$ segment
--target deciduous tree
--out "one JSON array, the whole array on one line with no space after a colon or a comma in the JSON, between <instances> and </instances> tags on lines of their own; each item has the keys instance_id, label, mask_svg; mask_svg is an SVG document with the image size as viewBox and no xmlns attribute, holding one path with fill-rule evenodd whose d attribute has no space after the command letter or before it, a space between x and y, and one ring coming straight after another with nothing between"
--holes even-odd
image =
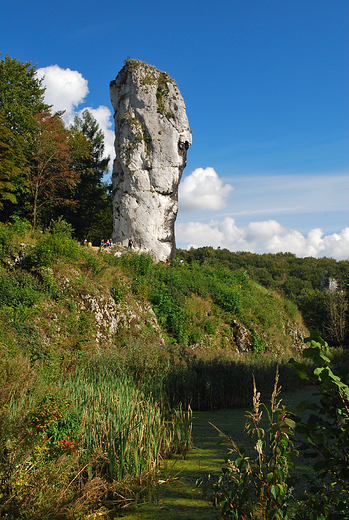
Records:
<instances>
[{"instance_id":1,"label":"deciduous tree","mask_svg":"<svg viewBox=\"0 0 349 520\"><path fill-rule=\"evenodd\" d=\"M69 133L66 129L60 114L51 115L48 110L43 113L36 114L37 126L37 130L33 142L32 154L30 172L27 179L27 185L30 192L30 199L33 227L35 229L38 219L43 217L54 207L75 206L76 202L69 195L74 189L79 181L80 173L71 167L71 157L69 143Z\"/></svg>"},{"instance_id":2,"label":"deciduous tree","mask_svg":"<svg viewBox=\"0 0 349 520\"><path fill-rule=\"evenodd\" d=\"M32 152L33 140L37 132L37 119L34 114L45 112L49 107L44 102L44 88L40 80L35 76L35 66L30 62L23 63L7 55L4 59L0 60L0 95L1 137L1 174L3 182L2 197L4 209L1 215L1 220L6 220L13 211L13 205L20 200L25 188L25 179Z\"/></svg>"},{"instance_id":3,"label":"deciduous tree","mask_svg":"<svg viewBox=\"0 0 349 520\"><path fill-rule=\"evenodd\" d=\"M0 112L0 209L3 209L3 201L9 201L13 203L17 203L15 192L16 192L16 183L19 176L20 170L17 159L20 154L19 143L15 136L9 127L5 117Z\"/></svg>"}]
</instances>

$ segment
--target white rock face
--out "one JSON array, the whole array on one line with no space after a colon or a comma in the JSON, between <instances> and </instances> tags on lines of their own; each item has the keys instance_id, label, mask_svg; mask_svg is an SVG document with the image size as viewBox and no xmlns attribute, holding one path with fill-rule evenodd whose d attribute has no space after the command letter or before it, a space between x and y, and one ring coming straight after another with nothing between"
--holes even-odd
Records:
<instances>
[{"instance_id":1,"label":"white rock face","mask_svg":"<svg viewBox=\"0 0 349 520\"><path fill-rule=\"evenodd\" d=\"M116 156L113 169L113 193L114 225L113 240L127 245L129 238L133 239L134 249L150 253L156 261L164 261L175 256L175 248L174 225L178 209L178 187L186 161L187 151L192 142L184 101L175 82L168 75L145 63L135 60L129 60L110 85L111 101L115 111L115 144Z\"/></svg>"}]
</instances>

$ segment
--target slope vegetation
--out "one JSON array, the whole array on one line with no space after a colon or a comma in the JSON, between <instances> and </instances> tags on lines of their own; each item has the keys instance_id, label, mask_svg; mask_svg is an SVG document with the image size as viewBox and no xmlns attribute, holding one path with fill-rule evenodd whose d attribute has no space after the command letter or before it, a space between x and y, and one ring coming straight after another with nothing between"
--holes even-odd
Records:
<instances>
[{"instance_id":1,"label":"slope vegetation","mask_svg":"<svg viewBox=\"0 0 349 520\"><path fill-rule=\"evenodd\" d=\"M0 511L8 518L74 518L105 507L116 508L142 495L155 480L157 468L165 456L190 448L190 418L183 410L245 406L250 403L253 373L262 393L268 394L273 385L276 364L280 365L281 382L286 390L298 383L286 364L290 356L296 357L307 331L295 305L250 279L245 269L229 270L223 266L175 261L171 264L154 264L150 257L125 250L115 257L116 247L98 251L79 245L72 239L70 226L59 219L47 233L33 235L26 221L16 221L11 225L0 225L0 367L3 377L0 394Z\"/></svg>"}]
</instances>

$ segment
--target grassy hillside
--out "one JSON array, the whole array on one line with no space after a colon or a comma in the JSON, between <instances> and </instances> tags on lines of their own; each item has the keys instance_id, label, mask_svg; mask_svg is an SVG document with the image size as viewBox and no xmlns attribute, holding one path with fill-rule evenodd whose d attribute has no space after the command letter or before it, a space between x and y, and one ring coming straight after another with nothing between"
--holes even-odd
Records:
<instances>
[{"instance_id":1,"label":"grassy hillside","mask_svg":"<svg viewBox=\"0 0 349 520\"><path fill-rule=\"evenodd\" d=\"M188 251L180 250L177 255L189 263L193 262L204 263L211 265L222 265L234 272L241 268L245 269L249 276L268 289L273 289L297 305L301 312L306 326L319 331L324 339L330 344L337 346L349 345L349 334L348 327L349 323L348 308L349 296L348 292L349 282L349 259L340 261L330 258L315 258L311 257L297 258L293 253L264 254L260 255L248 252L231 252L226 249L219 249L215 250L211 247L204 247Z\"/></svg>"},{"instance_id":2,"label":"grassy hillside","mask_svg":"<svg viewBox=\"0 0 349 520\"><path fill-rule=\"evenodd\" d=\"M18 221L11 225L0 225L0 367L2 375L0 398L0 511L8 518L77 518L106 506L114 508L142 495L152 483L162 459L172 453L187 450L191 444L188 417L182 410L214 409L250 405L253 373L259 389L267 397L273 386L276 364L280 365L280 381L285 390L300 384L286 364L290 356L296 357L307 331L295 305L252 280L244 269L231 270L218 264L174 261L171 265L154 264L149 256L123 250L119 258L111 249L99 251L80 246L70 238L70 228L64 221L55 222L48 233L33 235L26 222Z\"/></svg>"},{"instance_id":3,"label":"grassy hillside","mask_svg":"<svg viewBox=\"0 0 349 520\"><path fill-rule=\"evenodd\" d=\"M219 264L174 261L171 265L160 263L154 264L149 256L123 250L121 257L114 256L114 251L106 249L97 252L87 247L80 247L69 236L69 226L63 222L56 222L49 232L33 237L22 221L10 226L2 226L1 233L0 309L2 325L2 341L10 355L19 352L28 357L31 363L42 363L49 372L65 370L96 356L111 357L139 383L147 385L150 378L154 384L154 374L159 389L164 390L173 371L178 370L187 375L212 369L212 374L216 372L215 364L230 368L256 364L257 358L261 364L288 359L302 344L307 331L303 324L301 315L293 303L253 281L243 268L232 271ZM182 399L175 397L175 389L166 388L166 392L176 404L180 401L193 405L188 396ZM194 398L204 407L213 407L202 396Z\"/></svg>"}]
</instances>

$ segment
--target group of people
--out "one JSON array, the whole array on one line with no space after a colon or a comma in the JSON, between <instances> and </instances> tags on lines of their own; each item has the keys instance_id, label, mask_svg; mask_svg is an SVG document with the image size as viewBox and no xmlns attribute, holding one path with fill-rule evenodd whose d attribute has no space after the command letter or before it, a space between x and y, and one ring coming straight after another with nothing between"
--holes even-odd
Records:
<instances>
[{"instance_id":1,"label":"group of people","mask_svg":"<svg viewBox=\"0 0 349 520\"><path fill-rule=\"evenodd\" d=\"M101 247L111 247L113 244L113 242L111 238L107 240L102 239L101 242Z\"/></svg>"},{"instance_id":2,"label":"group of people","mask_svg":"<svg viewBox=\"0 0 349 520\"><path fill-rule=\"evenodd\" d=\"M113 246L113 242L112 238L106 240L102 239L101 242L101 247L105 248ZM84 239L83 244L85 246L92 247L92 242L87 240L88 239ZM128 243L128 248L131 249L133 248L133 239L131 238L129 238Z\"/></svg>"}]
</instances>

